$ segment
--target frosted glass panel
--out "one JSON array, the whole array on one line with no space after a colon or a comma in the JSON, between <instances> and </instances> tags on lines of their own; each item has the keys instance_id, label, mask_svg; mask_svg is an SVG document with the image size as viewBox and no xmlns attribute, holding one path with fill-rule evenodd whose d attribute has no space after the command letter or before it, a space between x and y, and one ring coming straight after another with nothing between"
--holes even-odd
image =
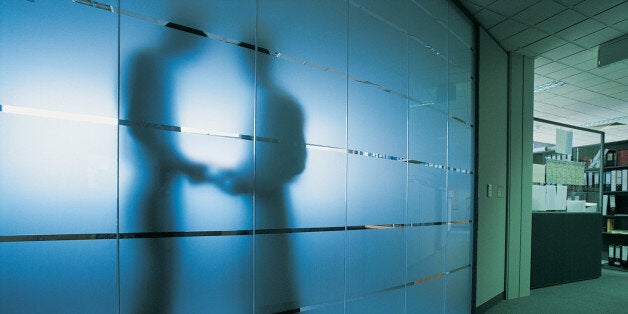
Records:
<instances>
[{"instance_id":1,"label":"frosted glass panel","mask_svg":"<svg viewBox=\"0 0 628 314\"><path fill-rule=\"evenodd\" d=\"M335 152L323 151L315 149L308 149L306 166L303 172L285 185L284 193L280 193L275 200L265 193L257 196L257 222L256 227L260 229L275 228L288 228L321 227L344 226L346 221L345 198L345 181L346 155ZM284 220L278 218L278 208L283 208L286 216ZM281 205L271 207L272 203Z\"/></svg>"},{"instance_id":2,"label":"frosted glass panel","mask_svg":"<svg viewBox=\"0 0 628 314\"><path fill-rule=\"evenodd\" d=\"M474 201L473 196L473 184L474 176L469 174L451 171L448 172L449 177L448 204L451 215L451 221L468 220L472 219L472 209Z\"/></svg>"},{"instance_id":3,"label":"frosted glass panel","mask_svg":"<svg viewBox=\"0 0 628 314\"><path fill-rule=\"evenodd\" d=\"M210 33L242 41L254 42L255 22L255 0L240 0L236 1L228 0L197 0L192 3L183 3L179 1L165 0L121 0L121 6L123 10L137 13L164 21L172 22L201 30L207 33Z\"/></svg>"},{"instance_id":4,"label":"frosted glass panel","mask_svg":"<svg viewBox=\"0 0 628 314\"><path fill-rule=\"evenodd\" d=\"M120 127L120 228L122 232L222 230L236 230L251 229L253 224L252 194L248 193L236 193L228 189L224 182L232 177L245 178L240 180L252 182L252 141L182 133L137 127Z\"/></svg>"},{"instance_id":5,"label":"frosted glass panel","mask_svg":"<svg viewBox=\"0 0 628 314\"><path fill-rule=\"evenodd\" d=\"M1 112L0 117L0 193L0 235L29 234L115 232L116 226L116 126L59 120L8 114Z\"/></svg>"},{"instance_id":6,"label":"frosted glass panel","mask_svg":"<svg viewBox=\"0 0 628 314\"><path fill-rule=\"evenodd\" d=\"M416 161L427 162L439 165L445 165L447 154L447 115L439 111L430 106L414 106L410 105L409 132L409 158Z\"/></svg>"},{"instance_id":7,"label":"frosted glass panel","mask_svg":"<svg viewBox=\"0 0 628 314\"><path fill-rule=\"evenodd\" d=\"M9 313L117 313L116 244L116 240L82 240L77 241L29 242L0 243L0 258L2 265L0 273L0 312Z\"/></svg>"},{"instance_id":8,"label":"frosted glass panel","mask_svg":"<svg viewBox=\"0 0 628 314\"><path fill-rule=\"evenodd\" d=\"M400 97L360 83L349 82L349 98L348 118L349 148L351 149L399 157L406 157L407 135L407 100Z\"/></svg>"},{"instance_id":9,"label":"frosted glass panel","mask_svg":"<svg viewBox=\"0 0 628 314\"><path fill-rule=\"evenodd\" d=\"M346 71L346 54L347 2L331 0L297 2L289 0L261 0L258 4L259 19L258 26L258 45L298 59L339 71Z\"/></svg>"},{"instance_id":10,"label":"frosted glass panel","mask_svg":"<svg viewBox=\"0 0 628 314\"><path fill-rule=\"evenodd\" d=\"M408 186L408 214L407 223L442 222L446 220L446 192L445 190L446 170L438 168L410 164L408 172L409 173Z\"/></svg>"},{"instance_id":11,"label":"frosted glass panel","mask_svg":"<svg viewBox=\"0 0 628 314\"><path fill-rule=\"evenodd\" d=\"M0 104L38 108L111 117L117 117L117 16L111 12L95 9L68 1L1 1L0 6L0 80ZM115 0L98 1L105 4L117 4Z\"/></svg>"},{"instance_id":12,"label":"frosted glass panel","mask_svg":"<svg viewBox=\"0 0 628 314\"><path fill-rule=\"evenodd\" d=\"M297 104L303 115L303 130L306 143L336 147L346 147L346 122L347 112L346 105L347 101L346 78L319 69L304 65L298 62L284 60L263 54L258 54L258 60L263 60L268 66L264 79L269 81L274 86L282 86L274 88L279 91L284 91L287 97L291 97L294 103ZM299 2L300 5L311 2Z\"/></svg>"},{"instance_id":13,"label":"frosted glass panel","mask_svg":"<svg viewBox=\"0 0 628 314\"><path fill-rule=\"evenodd\" d=\"M349 231L347 234L347 267L346 271L347 285L347 297L352 298L360 296L405 284L405 236L404 229L396 228L391 229L371 230L361 230Z\"/></svg>"},{"instance_id":14,"label":"frosted glass panel","mask_svg":"<svg viewBox=\"0 0 628 314\"><path fill-rule=\"evenodd\" d=\"M256 236L255 271L256 310L261 313L272 313L304 307L320 305L328 303L342 301L344 294L344 272L345 232L313 232L311 233L279 234L265 234Z\"/></svg>"},{"instance_id":15,"label":"frosted glass panel","mask_svg":"<svg viewBox=\"0 0 628 314\"><path fill-rule=\"evenodd\" d=\"M403 223L405 219L405 176L407 164L401 162L361 156L349 156L347 187L347 224L351 226L369 224L384 224Z\"/></svg>"},{"instance_id":16,"label":"frosted glass panel","mask_svg":"<svg viewBox=\"0 0 628 314\"><path fill-rule=\"evenodd\" d=\"M448 226L446 256L446 268L450 271L456 268L468 265L471 261L470 255L471 253L471 232L472 224L468 223L466 224L455 224Z\"/></svg>"},{"instance_id":17,"label":"frosted glass panel","mask_svg":"<svg viewBox=\"0 0 628 314\"><path fill-rule=\"evenodd\" d=\"M0 1L0 264L0 312L138 313L272 313L282 311L320 313L392 313L469 312L474 192L474 27L450 0L316 0L202 0L187 2L168 0L59 0L37 1Z\"/></svg>"},{"instance_id":18,"label":"frosted glass panel","mask_svg":"<svg viewBox=\"0 0 628 314\"><path fill-rule=\"evenodd\" d=\"M252 135L254 90L254 56L252 51L237 46L157 25L151 24L124 16L121 19L121 118L133 121L199 128L204 130Z\"/></svg>"},{"instance_id":19,"label":"frosted glass panel","mask_svg":"<svg viewBox=\"0 0 628 314\"><path fill-rule=\"evenodd\" d=\"M409 228L407 232L408 253L408 282L412 281L421 280L432 276L441 274L447 271L444 267L444 263L446 243L446 235L447 225L436 225L434 226L425 226Z\"/></svg>"},{"instance_id":20,"label":"frosted glass panel","mask_svg":"<svg viewBox=\"0 0 628 314\"><path fill-rule=\"evenodd\" d=\"M394 290L384 292L353 300L347 302L346 313L353 313L357 314L362 313L404 313L404 303L405 293L404 289L396 289Z\"/></svg>"},{"instance_id":21,"label":"frosted glass panel","mask_svg":"<svg viewBox=\"0 0 628 314\"><path fill-rule=\"evenodd\" d=\"M403 32L369 14L368 11L354 5L349 6L349 33L348 60L349 74L361 80L365 80L399 92L405 93L407 89L407 57L407 39ZM404 30L406 22L401 16L395 23L401 25ZM390 7L380 4L381 7ZM374 42L373 38L379 39ZM374 12L377 14L382 12Z\"/></svg>"},{"instance_id":22,"label":"frosted glass panel","mask_svg":"<svg viewBox=\"0 0 628 314\"><path fill-rule=\"evenodd\" d=\"M445 278L438 278L421 283L412 286L408 288L406 301L407 303L407 313L444 313L445 283Z\"/></svg>"},{"instance_id":23,"label":"frosted glass panel","mask_svg":"<svg viewBox=\"0 0 628 314\"><path fill-rule=\"evenodd\" d=\"M454 120L450 118L449 123L449 166L469 171L473 169L473 148L474 128Z\"/></svg>"},{"instance_id":24,"label":"frosted glass panel","mask_svg":"<svg viewBox=\"0 0 628 314\"><path fill-rule=\"evenodd\" d=\"M150 313L168 312L173 313L194 313L205 312L209 309L222 313L238 313L253 312L253 236L217 236L215 237L196 237L149 239L123 239L120 243L120 277L121 313L145 312Z\"/></svg>"},{"instance_id":25,"label":"frosted glass panel","mask_svg":"<svg viewBox=\"0 0 628 314\"><path fill-rule=\"evenodd\" d=\"M468 268L449 274L446 278L446 286L447 300L445 308L447 313L468 313L471 308L471 279L470 268Z\"/></svg>"}]
</instances>

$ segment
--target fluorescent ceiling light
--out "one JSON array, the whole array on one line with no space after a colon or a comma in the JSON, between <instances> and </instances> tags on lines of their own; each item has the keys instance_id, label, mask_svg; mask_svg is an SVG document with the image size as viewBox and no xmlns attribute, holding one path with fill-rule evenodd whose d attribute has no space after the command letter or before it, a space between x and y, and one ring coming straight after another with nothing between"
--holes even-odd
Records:
<instances>
[{"instance_id":1,"label":"fluorescent ceiling light","mask_svg":"<svg viewBox=\"0 0 628 314\"><path fill-rule=\"evenodd\" d=\"M562 81L556 80L554 80L547 83L535 87L534 92L535 93L545 92L565 85L568 83Z\"/></svg>"}]
</instances>

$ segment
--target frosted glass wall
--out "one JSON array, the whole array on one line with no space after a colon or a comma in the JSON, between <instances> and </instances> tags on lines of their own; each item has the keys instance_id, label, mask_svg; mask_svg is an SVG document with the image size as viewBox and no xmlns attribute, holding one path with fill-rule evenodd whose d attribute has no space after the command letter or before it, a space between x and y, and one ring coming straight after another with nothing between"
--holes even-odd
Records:
<instances>
[{"instance_id":1,"label":"frosted glass wall","mask_svg":"<svg viewBox=\"0 0 628 314\"><path fill-rule=\"evenodd\" d=\"M470 312L474 163L474 58L472 25L453 5L441 0L376 1L208 0L203 1L61 0L36 1L14 0L0 2L0 310L4 313L270 313L286 311L320 313L377 313Z\"/></svg>"}]
</instances>

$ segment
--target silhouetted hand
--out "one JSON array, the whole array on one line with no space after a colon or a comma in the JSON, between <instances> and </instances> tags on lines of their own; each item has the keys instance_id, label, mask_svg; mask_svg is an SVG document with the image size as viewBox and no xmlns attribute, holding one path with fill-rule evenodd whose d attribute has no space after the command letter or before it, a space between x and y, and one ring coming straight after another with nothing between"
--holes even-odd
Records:
<instances>
[{"instance_id":1,"label":"silhouetted hand","mask_svg":"<svg viewBox=\"0 0 628 314\"><path fill-rule=\"evenodd\" d=\"M213 180L209 174L209 168L202 164L196 163L192 163L188 162L181 165L180 171L185 174L192 182L210 182Z\"/></svg>"}]
</instances>

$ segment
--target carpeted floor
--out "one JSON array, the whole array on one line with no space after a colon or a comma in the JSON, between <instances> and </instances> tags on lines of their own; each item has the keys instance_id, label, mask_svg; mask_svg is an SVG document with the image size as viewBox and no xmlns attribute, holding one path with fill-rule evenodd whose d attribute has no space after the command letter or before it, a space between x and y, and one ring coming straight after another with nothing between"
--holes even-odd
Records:
<instances>
[{"instance_id":1,"label":"carpeted floor","mask_svg":"<svg viewBox=\"0 0 628 314\"><path fill-rule=\"evenodd\" d=\"M531 296L512 300L505 300L490 309L485 313L550 313L554 314L569 313L628 313L628 272L602 269L602 274L601 278L535 289L531 291Z\"/></svg>"}]
</instances>

